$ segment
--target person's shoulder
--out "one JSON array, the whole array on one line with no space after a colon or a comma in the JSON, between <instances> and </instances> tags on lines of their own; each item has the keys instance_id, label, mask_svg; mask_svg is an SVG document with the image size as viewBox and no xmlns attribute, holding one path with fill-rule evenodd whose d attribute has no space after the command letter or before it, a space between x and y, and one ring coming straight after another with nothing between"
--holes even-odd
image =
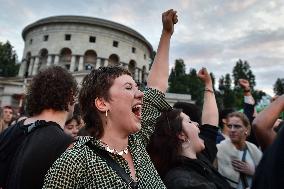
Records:
<instances>
[{"instance_id":1,"label":"person's shoulder","mask_svg":"<svg viewBox=\"0 0 284 189\"><path fill-rule=\"evenodd\" d=\"M90 150L88 148L85 144L86 142L90 140L91 137L79 137L77 140L73 145L73 147L68 148L61 156L57 161L60 162L70 162L71 159L71 162L78 162L83 161L88 154L90 154Z\"/></svg>"},{"instance_id":2,"label":"person's shoulder","mask_svg":"<svg viewBox=\"0 0 284 189\"><path fill-rule=\"evenodd\" d=\"M220 143L216 145L218 149L227 147L227 146L231 144L231 140L229 138L225 138L225 139L220 142Z\"/></svg>"},{"instance_id":3,"label":"person's shoulder","mask_svg":"<svg viewBox=\"0 0 284 189\"><path fill-rule=\"evenodd\" d=\"M190 176L190 171L189 171L186 169L182 167L176 167L171 169L170 169L168 173L166 175L165 180L174 180L179 179L177 180L184 179L188 179Z\"/></svg>"},{"instance_id":4,"label":"person's shoulder","mask_svg":"<svg viewBox=\"0 0 284 189\"><path fill-rule=\"evenodd\" d=\"M178 167L171 169L167 174L164 179L164 182L167 188L186 188L190 187L192 179L192 174L187 170L182 167Z\"/></svg>"}]
</instances>

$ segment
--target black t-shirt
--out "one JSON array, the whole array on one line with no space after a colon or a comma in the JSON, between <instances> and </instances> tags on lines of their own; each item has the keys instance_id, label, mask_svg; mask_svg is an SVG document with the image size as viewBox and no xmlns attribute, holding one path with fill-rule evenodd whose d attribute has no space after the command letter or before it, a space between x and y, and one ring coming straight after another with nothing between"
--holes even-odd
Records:
<instances>
[{"instance_id":1,"label":"black t-shirt","mask_svg":"<svg viewBox=\"0 0 284 189\"><path fill-rule=\"evenodd\" d=\"M271 146L267 148L256 170L256 171L252 186L252 189L278 189L284 187L284 129L280 129L278 133L277 137Z\"/></svg>"},{"instance_id":2,"label":"black t-shirt","mask_svg":"<svg viewBox=\"0 0 284 189\"><path fill-rule=\"evenodd\" d=\"M63 153L72 142L72 137L64 133L63 129L57 124L53 122L47 122L51 124L37 129L30 133L23 142L13 162L8 181L8 188L35 189L42 188L45 174L52 165L55 160Z\"/></svg>"}]
</instances>

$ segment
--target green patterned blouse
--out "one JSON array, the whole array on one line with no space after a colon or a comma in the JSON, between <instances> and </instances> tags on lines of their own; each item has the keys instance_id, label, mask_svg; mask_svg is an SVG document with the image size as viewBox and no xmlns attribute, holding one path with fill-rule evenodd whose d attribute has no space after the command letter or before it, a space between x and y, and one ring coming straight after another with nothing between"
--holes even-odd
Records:
<instances>
[{"instance_id":1,"label":"green patterned blouse","mask_svg":"<svg viewBox=\"0 0 284 189\"><path fill-rule=\"evenodd\" d=\"M59 159L57 159L46 175L43 188L94 188L98 189L121 188L128 188L127 184L121 179L122 178L85 144L88 141L92 141L92 143L102 149L104 149L96 138L88 137L82 137L75 143L74 147L63 153ZM129 136L129 149L132 155L137 178L139 183L138 186L140 189L153 188L166 188L163 183L153 165L148 154L147 154L146 149L150 136L154 131L154 126L158 117L162 111L165 111L171 108L169 104L166 101L163 93L155 89L148 88L144 93L142 112L142 128L139 132ZM113 159L130 175L130 170L125 159L118 155L110 154Z\"/></svg>"}]
</instances>

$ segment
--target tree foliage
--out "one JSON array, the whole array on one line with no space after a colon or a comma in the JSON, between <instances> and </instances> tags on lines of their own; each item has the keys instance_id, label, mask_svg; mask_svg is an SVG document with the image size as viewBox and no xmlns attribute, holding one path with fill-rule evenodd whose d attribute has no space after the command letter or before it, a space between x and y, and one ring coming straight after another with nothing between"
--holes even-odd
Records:
<instances>
[{"instance_id":1,"label":"tree foliage","mask_svg":"<svg viewBox=\"0 0 284 189\"><path fill-rule=\"evenodd\" d=\"M275 83L273 87L274 92L276 95L280 95L284 94L284 78L278 78Z\"/></svg>"},{"instance_id":2,"label":"tree foliage","mask_svg":"<svg viewBox=\"0 0 284 189\"><path fill-rule=\"evenodd\" d=\"M17 62L17 56L15 50L13 50L13 46L7 40L7 42L3 44L4 43L0 42L0 76L5 77L12 77L17 75L20 65L15 63Z\"/></svg>"},{"instance_id":3,"label":"tree foliage","mask_svg":"<svg viewBox=\"0 0 284 189\"><path fill-rule=\"evenodd\" d=\"M234 87L237 88L238 88L238 80L240 79L244 79L248 80L252 89L256 86L255 77L250 68L250 66L248 62L246 61L242 61L240 58L236 63L235 68L234 66L233 70Z\"/></svg>"},{"instance_id":4,"label":"tree foliage","mask_svg":"<svg viewBox=\"0 0 284 189\"><path fill-rule=\"evenodd\" d=\"M247 79L250 83L253 95L256 101L258 101L266 94L262 91L254 90L255 84L255 77L252 71L251 71L249 63L246 61L238 60L235 66L232 71L232 76L228 73L220 77L219 82L218 91L214 88L215 92L216 99L219 109L232 108L239 109L243 107L243 90L239 87L238 82L239 79ZM193 100L201 107L203 103L204 86L201 80L197 76L197 72L194 68L190 68L189 73L186 73L186 67L184 62L181 58L175 61L175 66L172 68L169 79L170 86L169 87L169 92L175 93L190 94ZM214 87L215 83L215 78L213 73L210 73Z\"/></svg>"}]
</instances>

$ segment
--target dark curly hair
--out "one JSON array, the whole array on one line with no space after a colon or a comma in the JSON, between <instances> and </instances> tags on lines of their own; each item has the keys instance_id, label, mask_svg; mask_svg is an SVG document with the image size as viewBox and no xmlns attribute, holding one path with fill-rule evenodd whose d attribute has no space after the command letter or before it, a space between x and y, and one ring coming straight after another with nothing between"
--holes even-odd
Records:
<instances>
[{"instance_id":1,"label":"dark curly hair","mask_svg":"<svg viewBox=\"0 0 284 189\"><path fill-rule=\"evenodd\" d=\"M150 141L147 147L147 151L149 154L154 165L162 179L163 179L168 171L174 164L180 152L181 148L182 141L178 138L178 134L180 134L182 130L182 119L180 115L182 111L179 109L174 109L167 112L163 112L156 123L155 130L153 134L150 139Z\"/></svg>"},{"instance_id":2,"label":"dark curly hair","mask_svg":"<svg viewBox=\"0 0 284 189\"><path fill-rule=\"evenodd\" d=\"M81 115L86 125L86 129L94 127L94 137L100 138L103 134L104 130L103 128L102 121L99 115L99 110L94 106L94 102L97 97L103 97L106 101L110 100L109 91L110 87L112 86L115 79L122 75L131 75L129 71L121 67L117 66L112 66L108 67L101 67L96 70L92 70L89 74L85 76L82 83L82 87L79 94L79 102L81 111Z\"/></svg>"},{"instance_id":3,"label":"dark curly hair","mask_svg":"<svg viewBox=\"0 0 284 189\"><path fill-rule=\"evenodd\" d=\"M39 115L43 110L48 109L52 109L56 111L63 111L68 110L68 104L73 105L75 102L75 98L78 92L78 88L77 83L74 77L65 69L61 67L57 66L53 66L39 72L33 79L28 89L27 98L27 111L29 116Z\"/></svg>"}]
</instances>

